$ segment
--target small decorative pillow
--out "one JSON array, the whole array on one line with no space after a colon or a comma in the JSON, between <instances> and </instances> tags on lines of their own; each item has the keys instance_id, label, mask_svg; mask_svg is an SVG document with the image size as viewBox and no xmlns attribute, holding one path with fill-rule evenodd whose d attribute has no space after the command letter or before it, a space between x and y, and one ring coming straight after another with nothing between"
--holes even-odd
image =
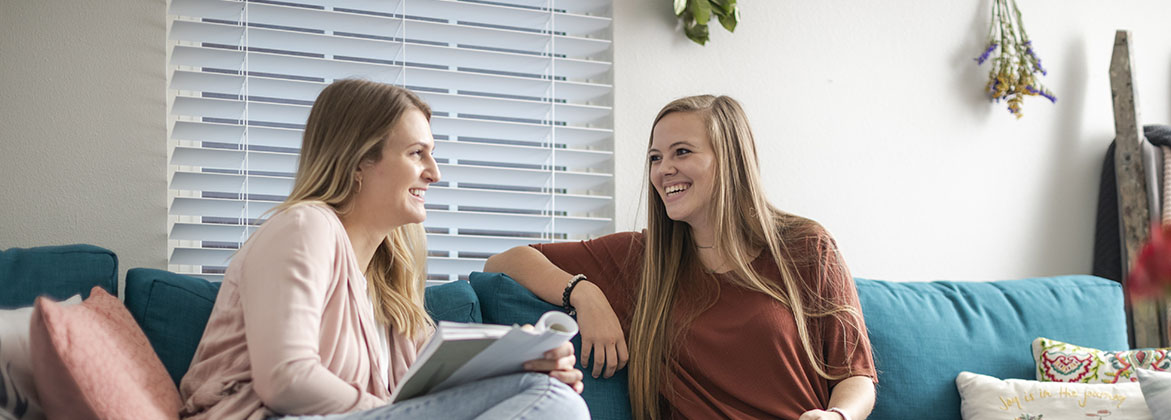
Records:
<instances>
[{"instance_id":1,"label":"small decorative pillow","mask_svg":"<svg viewBox=\"0 0 1171 420\"><path fill-rule=\"evenodd\" d=\"M40 401L35 388L31 367L29 343L29 327L33 306L14 309L0 310L0 418L29 419L40 419L44 417ZM62 303L72 305L82 302L81 295L75 295Z\"/></svg>"},{"instance_id":2,"label":"small decorative pillow","mask_svg":"<svg viewBox=\"0 0 1171 420\"><path fill-rule=\"evenodd\" d=\"M35 384L47 418L126 419L177 419L181 404L178 393L160 360L155 354L145 336L123 304L100 287L95 287L88 298L79 305L65 307L43 297L37 299L30 326L30 350Z\"/></svg>"},{"instance_id":3,"label":"small decorative pillow","mask_svg":"<svg viewBox=\"0 0 1171 420\"><path fill-rule=\"evenodd\" d=\"M1114 351L1106 351L1079 346L1041 337L1033 341L1032 348L1036 369L1037 380L1056 382L1105 383L1138 382L1133 369L1138 367L1164 371L1171 370L1171 349L1149 349Z\"/></svg>"},{"instance_id":4,"label":"small decorative pillow","mask_svg":"<svg viewBox=\"0 0 1171 420\"><path fill-rule=\"evenodd\" d=\"M1013 420L1103 418L1137 420L1147 420L1152 418L1138 383L1096 384L1045 382L1016 379L1001 380L993 377L962 371L956 378L956 385L961 397L961 412L963 420Z\"/></svg>"},{"instance_id":5,"label":"small decorative pillow","mask_svg":"<svg viewBox=\"0 0 1171 420\"><path fill-rule=\"evenodd\" d=\"M1171 372L1164 372L1140 368L1135 369L1145 399L1153 417L1159 419L1171 419Z\"/></svg>"}]
</instances>

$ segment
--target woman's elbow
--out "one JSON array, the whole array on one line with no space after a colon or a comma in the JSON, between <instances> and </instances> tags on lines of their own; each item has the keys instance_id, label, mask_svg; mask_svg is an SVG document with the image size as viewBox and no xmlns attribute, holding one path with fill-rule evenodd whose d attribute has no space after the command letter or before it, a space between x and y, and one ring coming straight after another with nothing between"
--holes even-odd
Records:
<instances>
[{"instance_id":1,"label":"woman's elbow","mask_svg":"<svg viewBox=\"0 0 1171 420\"><path fill-rule=\"evenodd\" d=\"M267 407L279 413L288 414L300 414L304 403L298 396L297 388L307 374L299 371L304 370L294 364L289 364L281 368L274 368L264 372L253 370L252 375L253 389L263 404Z\"/></svg>"},{"instance_id":2,"label":"woman's elbow","mask_svg":"<svg viewBox=\"0 0 1171 420\"><path fill-rule=\"evenodd\" d=\"M495 272L506 273L506 267L509 266L508 261L513 258L518 254L529 248L528 246L517 246L503 252L493 255L486 260L484 267L484 272Z\"/></svg>"}]
</instances>

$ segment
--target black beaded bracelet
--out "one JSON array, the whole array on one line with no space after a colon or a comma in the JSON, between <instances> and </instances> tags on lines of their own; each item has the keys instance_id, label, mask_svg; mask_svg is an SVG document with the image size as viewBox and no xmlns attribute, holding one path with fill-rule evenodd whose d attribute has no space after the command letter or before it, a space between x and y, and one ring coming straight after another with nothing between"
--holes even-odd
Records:
<instances>
[{"instance_id":1,"label":"black beaded bracelet","mask_svg":"<svg viewBox=\"0 0 1171 420\"><path fill-rule=\"evenodd\" d=\"M574 307L570 305L570 296L573 290L580 281L588 279L584 274L576 274L569 282L563 293L562 306L570 316L576 316L576 311Z\"/></svg>"}]
</instances>

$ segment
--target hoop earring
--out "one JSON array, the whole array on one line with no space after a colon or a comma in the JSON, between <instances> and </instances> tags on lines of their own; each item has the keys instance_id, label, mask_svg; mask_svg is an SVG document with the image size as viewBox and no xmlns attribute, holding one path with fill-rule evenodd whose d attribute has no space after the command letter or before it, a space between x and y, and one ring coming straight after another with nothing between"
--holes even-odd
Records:
<instances>
[{"instance_id":1,"label":"hoop earring","mask_svg":"<svg viewBox=\"0 0 1171 420\"><path fill-rule=\"evenodd\" d=\"M355 180L358 185L357 192L359 194L362 188L362 182L361 178L356 178Z\"/></svg>"}]
</instances>

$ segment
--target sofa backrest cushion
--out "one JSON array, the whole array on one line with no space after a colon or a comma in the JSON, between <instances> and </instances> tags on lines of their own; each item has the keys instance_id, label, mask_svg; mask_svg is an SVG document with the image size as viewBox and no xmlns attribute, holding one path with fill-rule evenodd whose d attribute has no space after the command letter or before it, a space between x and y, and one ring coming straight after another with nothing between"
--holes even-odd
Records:
<instances>
[{"instance_id":1,"label":"sofa backrest cushion","mask_svg":"<svg viewBox=\"0 0 1171 420\"><path fill-rule=\"evenodd\" d=\"M877 403L870 418L878 420L916 418L960 419L960 400L955 380L960 371L968 371L1004 379L1034 379L1036 370L1031 351L1032 341L1041 336L1095 348L1122 349L1128 345L1122 290L1118 283L1093 276L1066 276L1059 277L987 282L895 282L855 279L879 374Z\"/></svg>"},{"instance_id":2,"label":"sofa backrest cushion","mask_svg":"<svg viewBox=\"0 0 1171 420\"><path fill-rule=\"evenodd\" d=\"M470 276L470 284L480 299L484 322L492 324L534 324L543 313L550 311L562 311L560 307L545 302L505 274L474 272ZM583 379L584 389L581 395L588 405L592 418L596 420L623 420L631 418L627 380L627 369L621 369L610 378L594 378L588 374L589 370L582 369L579 362L577 367L587 373ZM572 339L576 355L582 354L580 334Z\"/></svg>"},{"instance_id":3,"label":"sofa backrest cushion","mask_svg":"<svg viewBox=\"0 0 1171 420\"><path fill-rule=\"evenodd\" d=\"M454 281L448 283L427 287L425 291L425 309L435 322L446 321L469 323L482 323L481 308L481 303L468 281Z\"/></svg>"},{"instance_id":4,"label":"sofa backrest cushion","mask_svg":"<svg viewBox=\"0 0 1171 420\"><path fill-rule=\"evenodd\" d=\"M0 252L0 304L0 308L12 308L32 306L37 296L44 295L59 301L78 294L87 297L94 286L100 286L112 295L117 296L117 257L112 251L92 245L72 245L35 247L31 248L10 248Z\"/></svg>"},{"instance_id":5,"label":"sofa backrest cushion","mask_svg":"<svg viewBox=\"0 0 1171 420\"><path fill-rule=\"evenodd\" d=\"M154 269L136 268L127 271L125 304L146 335L176 386L188 369L211 313L221 284L200 278ZM457 281L446 284L428 287L425 296L425 307L435 321L480 322L479 302L467 281Z\"/></svg>"},{"instance_id":6,"label":"sofa backrest cushion","mask_svg":"<svg viewBox=\"0 0 1171 420\"><path fill-rule=\"evenodd\" d=\"M149 340L166 369L176 387L189 366L207 323L221 284L203 279L156 269L136 268L127 271L124 303Z\"/></svg>"}]
</instances>

